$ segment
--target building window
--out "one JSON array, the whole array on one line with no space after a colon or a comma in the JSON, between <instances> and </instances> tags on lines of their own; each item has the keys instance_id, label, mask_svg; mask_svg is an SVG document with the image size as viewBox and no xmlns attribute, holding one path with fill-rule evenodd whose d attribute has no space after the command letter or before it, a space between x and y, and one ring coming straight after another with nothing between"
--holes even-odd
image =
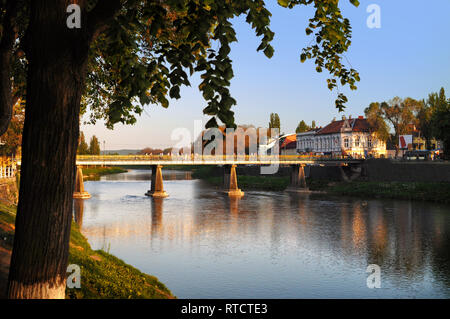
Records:
<instances>
[{"instance_id":1,"label":"building window","mask_svg":"<svg viewBox=\"0 0 450 319\"><path fill-rule=\"evenodd\" d=\"M372 148L372 138L370 137L368 137L368 148Z\"/></svg>"},{"instance_id":2,"label":"building window","mask_svg":"<svg viewBox=\"0 0 450 319\"><path fill-rule=\"evenodd\" d=\"M344 146L345 148L349 148L349 139L348 138L344 138Z\"/></svg>"},{"instance_id":3,"label":"building window","mask_svg":"<svg viewBox=\"0 0 450 319\"><path fill-rule=\"evenodd\" d=\"M360 138L358 135L355 139L355 147L359 147L360 145Z\"/></svg>"}]
</instances>

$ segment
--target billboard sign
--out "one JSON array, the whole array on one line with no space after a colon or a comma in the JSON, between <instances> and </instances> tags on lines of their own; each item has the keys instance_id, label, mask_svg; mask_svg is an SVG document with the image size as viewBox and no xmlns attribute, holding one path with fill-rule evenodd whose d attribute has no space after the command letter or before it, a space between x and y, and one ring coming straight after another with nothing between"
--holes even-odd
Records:
<instances>
[{"instance_id":1,"label":"billboard sign","mask_svg":"<svg viewBox=\"0 0 450 319\"><path fill-rule=\"evenodd\" d=\"M399 148L401 149L405 149L409 147L407 146L413 143L412 135L401 135L399 138Z\"/></svg>"}]
</instances>

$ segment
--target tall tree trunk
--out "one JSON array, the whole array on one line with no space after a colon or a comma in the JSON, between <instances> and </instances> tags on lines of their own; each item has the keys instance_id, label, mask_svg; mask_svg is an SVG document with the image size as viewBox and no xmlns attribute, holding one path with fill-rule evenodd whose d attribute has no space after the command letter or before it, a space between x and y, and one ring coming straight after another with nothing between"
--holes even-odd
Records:
<instances>
[{"instance_id":1,"label":"tall tree trunk","mask_svg":"<svg viewBox=\"0 0 450 319\"><path fill-rule=\"evenodd\" d=\"M14 244L9 275L8 298L64 298L73 202L72 198L75 178L75 165L79 125L80 102L83 91L87 60L88 42L81 30L68 29L66 25L66 9L70 2L54 0L33 0L31 4L31 17L27 37L26 52L29 63L27 86L26 113L23 136L21 179Z\"/></svg>"}]
</instances>

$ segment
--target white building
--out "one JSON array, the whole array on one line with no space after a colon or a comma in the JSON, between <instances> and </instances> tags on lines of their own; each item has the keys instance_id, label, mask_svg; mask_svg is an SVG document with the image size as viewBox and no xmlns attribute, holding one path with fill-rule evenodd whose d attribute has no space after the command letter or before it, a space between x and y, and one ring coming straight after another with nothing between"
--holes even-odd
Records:
<instances>
[{"instance_id":1,"label":"white building","mask_svg":"<svg viewBox=\"0 0 450 319\"><path fill-rule=\"evenodd\" d=\"M367 120L361 116L356 119L347 119L344 117L339 121L334 121L323 128L302 133L297 133L297 153L317 153L336 156L347 155L357 158L370 156L379 157L386 157L386 143L376 139L375 135L370 132L370 126Z\"/></svg>"}]
</instances>

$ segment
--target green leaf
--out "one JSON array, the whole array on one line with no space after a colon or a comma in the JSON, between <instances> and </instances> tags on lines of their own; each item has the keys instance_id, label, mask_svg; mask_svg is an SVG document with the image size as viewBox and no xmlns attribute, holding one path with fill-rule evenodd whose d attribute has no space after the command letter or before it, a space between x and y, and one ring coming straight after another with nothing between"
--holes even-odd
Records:
<instances>
[{"instance_id":1,"label":"green leaf","mask_svg":"<svg viewBox=\"0 0 450 319\"><path fill-rule=\"evenodd\" d=\"M302 53L300 57L301 63L304 63L306 61L307 57L308 56L304 53Z\"/></svg>"},{"instance_id":2,"label":"green leaf","mask_svg":"<svg viewBox=\"0 0 450 319\"><path fill-rule=\"evenodd\" d=\"M172 98L177 99L181 98L180 93L180 88L179 86L175 86L170 89L169 96Z\"/></svg>"},{"instance_id":3,"label":"green leaf","mask_svg":"<svg viewBox=\"0 0 450 319\"><path fill-rule=\"evenodd\" d=\"M272 58L273 54L274 54L274 50L272 46L270 45L268 45L264 51L264 53L268 58Z\"/></svg>"},{"instance_id":4,"label":"green leaf","mask_svg":"<svg viewBox=\"0 0 450 319\"><path fill-rule=\"evenodd\" d=\"M211 118L206 124L205 127L206 129L211 128L217 128L218 126L217 122L215 117Z\"/></svg>"},{"instance_id":5,"label":"green leaf","mask_svg":"<svg viewBox=\"0 0 450 319\"><path fill-rule=\"evenodd\" d=\"M290 2L290 0L278 0L278 4L281 6L286 8L286 6L287 8Z\"/></svg>"}]
</instances>

